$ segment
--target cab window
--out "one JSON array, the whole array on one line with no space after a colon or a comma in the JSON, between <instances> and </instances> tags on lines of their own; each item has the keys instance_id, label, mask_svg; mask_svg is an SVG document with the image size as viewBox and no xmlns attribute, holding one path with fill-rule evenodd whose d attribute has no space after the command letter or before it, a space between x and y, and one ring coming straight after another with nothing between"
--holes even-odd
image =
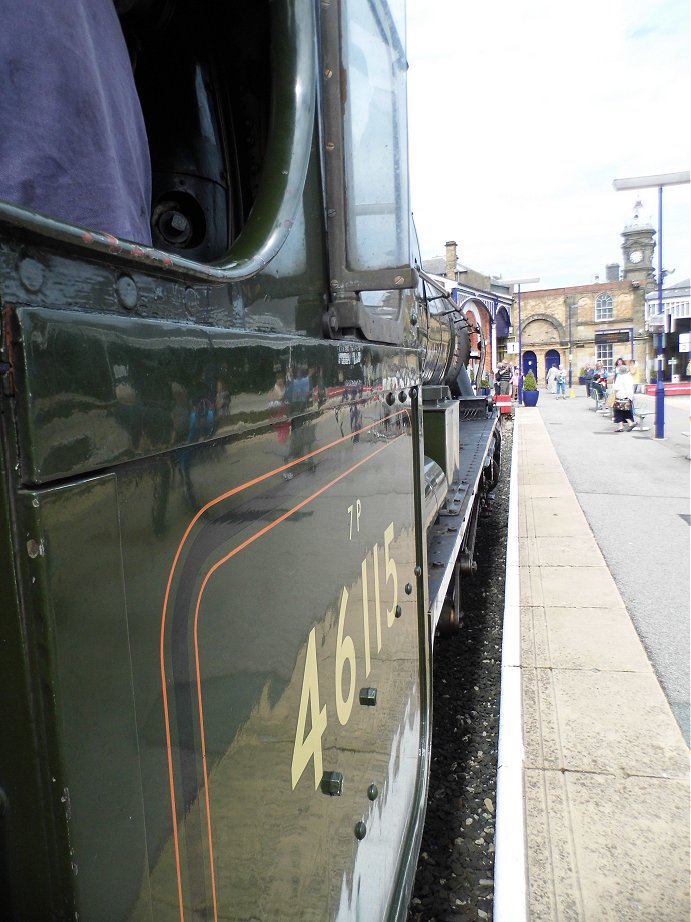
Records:
<instances>
[{"instance_id":1,"label":"cab window","mask_svg":"<svg viewBox=\"0 0 691 922\"><path fill-rule=\"evenodd\" d=\"M346 79L344 141L346 164L345 186L347 222L347 260L349 271L378 270L407 263L409 259L409 212L407 194L406 60L404 46L404 6L397 0L387 3L380 0L352 0L347 5L347 18L343 22L343 60Z\"/></svg>"}]
</instances>

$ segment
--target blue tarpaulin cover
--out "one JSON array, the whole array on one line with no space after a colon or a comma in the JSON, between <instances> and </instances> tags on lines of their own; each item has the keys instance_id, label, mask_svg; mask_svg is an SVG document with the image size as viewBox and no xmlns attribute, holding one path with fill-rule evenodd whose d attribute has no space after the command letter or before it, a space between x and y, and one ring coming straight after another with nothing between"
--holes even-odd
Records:
<instances>
[{"instance_id":1,"label":"blue tarpaulin cover","mask_svg":"<svg viewBox=\"0 0 691 922\"><path fill-rule=\"evenodd\" d=\"M0 0L0 198L86 227L142 243L151 243L150 223L151 173L147 136L126 45L112 0Z\"/></svg>"}]
</instances>

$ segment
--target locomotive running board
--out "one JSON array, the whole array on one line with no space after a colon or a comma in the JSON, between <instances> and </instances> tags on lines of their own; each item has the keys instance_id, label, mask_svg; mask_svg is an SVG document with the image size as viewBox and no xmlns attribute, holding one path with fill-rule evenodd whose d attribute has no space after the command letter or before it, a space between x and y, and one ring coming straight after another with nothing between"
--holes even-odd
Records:
<instances>
[{"instance_id":1,"label":"locomotive running board","mask_svg":"<svg viewBox=\"0 0 691 922\"><path fill-rule=\"evenodd\" d=\"M492 452L494 444L493 436L497 425L497 418L494 414L491 418L461 420L461 444L459 476L450 486L448 496L438 518L428 531L427 562L430 622L432 641L454 573L454 566L463 548L474 518L473 510L482 493L481 481L487 457Z\"/></svg>"}]
</instances>

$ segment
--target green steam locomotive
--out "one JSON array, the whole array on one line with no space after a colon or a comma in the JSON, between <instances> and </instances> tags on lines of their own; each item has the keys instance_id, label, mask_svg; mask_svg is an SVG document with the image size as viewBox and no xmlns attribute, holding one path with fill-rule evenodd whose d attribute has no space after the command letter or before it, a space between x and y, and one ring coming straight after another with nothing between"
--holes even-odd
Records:
<instances>
[{"instance_id":1,"label":"green steam locomotive","mask_svg":"<svg viewBox=\"0 0 691 922\"><path fill-rule=\"evenodd\" d=\"M0 190L1 395L0 514L0 917L12 920L400 920L406 913L424 817L431 723L431 652L435 634L459 627L462 578L472 571L478 511L497 479L500 437L492 402L473 393L466 365L480 333L420 266L408 199L404 0L133 0L19 5L11 73L23 74L14 104L42 114L15 120L0 158L16 179Z\"/></svg>"}]
</instances>

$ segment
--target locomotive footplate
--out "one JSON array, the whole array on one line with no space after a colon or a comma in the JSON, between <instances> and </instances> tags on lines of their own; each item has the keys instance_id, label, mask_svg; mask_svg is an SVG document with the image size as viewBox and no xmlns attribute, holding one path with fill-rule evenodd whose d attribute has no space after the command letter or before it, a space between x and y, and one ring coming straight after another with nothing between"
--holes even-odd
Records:
<instances>
[{"instance_id":1,"label":"locomotive footplate","mask_svg":"<svg viewBox=\"0 0 691 922\"><path fill-rule=\"evenodd\" d=\"M431 627L433 633L440 617L445 600L450 593L456 563L461 564L461 571L472 568L472 554L475 528L480 501L492 484L492 478L483 477L483 472L495 462L499 435L497 427L497 418L494 414L490 419L461 420L460 463L458 477L450 485L448 495L438 517L428 531L428 581ZM466 550L470 552L468 560L464 557Z\"/></svg>"}]
</instances>

